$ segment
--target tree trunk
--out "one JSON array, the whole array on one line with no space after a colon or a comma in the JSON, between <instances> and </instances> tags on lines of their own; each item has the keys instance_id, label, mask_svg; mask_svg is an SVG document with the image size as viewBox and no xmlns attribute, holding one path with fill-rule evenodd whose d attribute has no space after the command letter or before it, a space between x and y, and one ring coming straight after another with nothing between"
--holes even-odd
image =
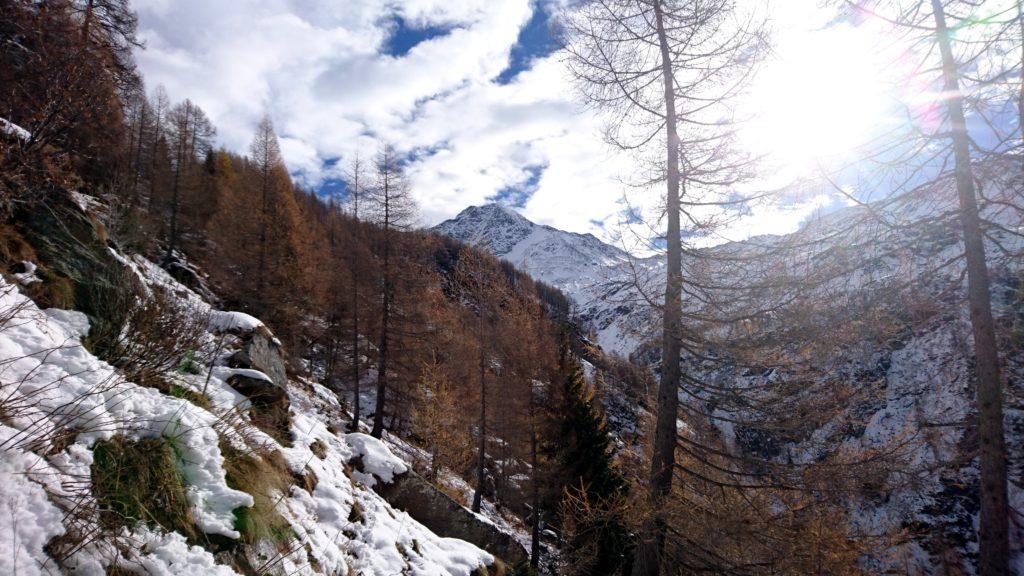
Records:
<instances>
[{"instance_id":1,"label":"tree trunk","mask_svg":"<svg viewBox=\"0 0 1024 576\"><path fill-rule=\"evenodd\" d=\"M1024 140L1024 1L1018 0L1017 2L1018 22L1020 30L1021 48L1021 74L1018 101L1018 112L1019 116L1018 121L1019 123L1018 128L1023 142Z\"/></svg>"},{"instance_id":2,"label":"tree trunk","mask_svg":"<svg viewBox=\"0 0 1024 576\"><path fill-rule=\"evenodd\" d=\"M481 508L482 492L484 487L485 479L486 437L487 433L486 424L486 390L485 367L485 354L482 345L480 349L479 366L480 401L479 430L480 435L478 449L477 476L477 483L472 503L472 511L479 513Z\"/></svg>"},{"instance_id":3,"label":"tree trunk","mask_svg":"<svg viewBox=\"0 0 1024 576\"><path fill-rule=\"evenodd\" d=\"M352 373L354 391L353 398L353 413L351 425L352 432L358 431L360 416L361 405L360 394L361 390L360 379L359 335L358 292L357 279L354 275L352 295L353 300L352 339Z\"/></svg>"},{"instance_id":4,"label":"tree trunk","mask_svg":"<svg viewBox=\"0 0 1024 576\"><path fill-rule=\"evenodd\" d=\"M87 42L88 40L90 29L93 18L95 0L88 0L81 30L81 38L83 42Z\"/></svg>"},{"instance_id":5,"label":"tree trunk","mask_svg":"<svg viewBox=\"0 0 1024 576\"><path fill-rule=\"evenodd\" d=\"M386 403L386 399L389 335L391 311L391 293L389 274L389 248L385 240L383 264L385 271L385 276L383 289L381 334L378 352L378 370L376 390L377 394L371 435L380 439L384 426L384 414Z\"/></svg>"},{"instance_id":6,"label":"tree trunk","mask_svg":"<svg viewBox=\"0 0 1024 576\"><path fill-rule=\"evenodd\" d=\"M165 120L159 101L155 113L153 143L151 151L149 180L150 179L148 206L148 210L151 214L155 209L155 204L157 193L157 180L158 152L160 148L160 141L162 136L163 124Z\"/></svg>"},{"instance_id":7,"label":"tree trunk","mask_svg":"<svg viewBox=\"0 0 1024 576\"><path fill-rule=\"evenodd\" d=\"M638 545L633 568L633 576L656 576L659 572L665 534L664 522L658 511L662 508L661 501L670 492L675 461L676 425L678 409L678 391L680 380L681 289L682 279L681 271L679 142L677 131L673 74L669 47L664 25L661 0L654 0L655 23L660 47L666 111L667 171L666 207L667 213L667 253L665 298L663 314L663 331L662 362L648 499L652 514L646 522Z\"/></svg>"},{"instance_id":8,"label":"tree trunk","mask_svg":"<svg viewBox=\"0 0 1024 576\"><path fill-rule=\"evenodd\" d=\"M360 380L361 376L359 350L359 274L358 241L360 229L359 214L359 177L357 164L353 194L353 208L354 232L356 239L352 244L352 280L353 284L352 293L352 349L353 407L353 416L351 424L351 430L357 433L359 425L361 406L361 385Z\"/></svg>"},{"instance_id":9,"label":"tree trunk","mask_svg":"<svg viewBox=\"0 0 1024 576\"><path fill-rule=\"evenodd\" d=\"M267 259L267 228L270 222L269 213L269 191L270 186L269 177L269 146L265 146L264 158L262 159L261 174L261 222L259 228L259 239L256 287L257 310L260 315L265 312L263 304L265 301L263 293L265 278L264 269Z\"/></svg>"},{"instance_id":10,"label":"tree trunk","mask_svg":"<svg viewBox=\"0 0 1024 576\"><path fill-rule=\"evenodd\" d=\"M950 119L955 161L955 178L959 201L967 270L969 307L974 341L975 360L977 375L976 404L979 417L980 461L980 481L979 576L1005 575L1009 573L1009 557L1006 448L1004 436L1003 405L1000 369L991 305L988 271L969 151L969 142L962 97L959 87L957 65L954 59L943 7L940 0L931 0L942 62L945 100Z\"/></svg>"},{"instance_id":11,"label":"tree trunk","mask_svg":"<svg viewBox=\"0 0 1024 576\"><path fill-rule=\"evenodd\" d=\"M540 551L540 497L538 473L538 447L535 417L535 409L532 386L531 386L529 407L530 429L530 451L531 473L531 504L532 508L530 564L532 571L536 573L539 565Z\"/></svg>"},{"instance_id":12,"label":"tree trunk","mask_svg":"<svg viewBox=\"0 0 1024 576\"><path fill-rule=\"evenodd\" d=\"M139 116L139 127L137 145L135 152L135 160L133 168L133 181L132 185L133 195L133 208L138 208L140 203L139 188L140 167L142 160L141 153L143 145L144 134L146 118L146 108L144 96Z\"/></svg>"},{"instance_id":13,"label":"tree trunk","mask_svg":"<svg viewBox=\"0 0 1024 576\"><path fill-rule=\"evenodd\" d=\"M388 355L389 333L391 314L392 295L390 261L391 236L390 225L390 200L388 196L390 192L387 177L385 177L384 188L384 222L383 285L381 336L380 340L377 385L377 393L373 424L371 435L378 438L382 436L384 426L383 421L386 402L387 367Z\"/></svg>"},{"instance_id":14,"label":"tree trunk","mask_svg":"<svg viewBox=\"0 0 1024 576\"><path fill-rule=\"evenodd\" d=\"M141 110L136 110L131 115L131 120L128 126L129 139L128 152L127 169L134 173L133 180L133 187L138 174L137 167L137 160L135 155L136 143L136 129L140 123ZM133 194L133 206L135 202L135 197Z\"/></svg>"},{"instance_id":15,"label":"tree trunk","mask_svg":"<svg viewBox=\"0 0 1024 576\"><path fill-rule=\"evenodd\" d=\"M184 119L183 133L179 133L178 138L176 157L176 161L172 192L172 199L169 238L165 257L165 264L169 264L172 260L178 237L178 217L180 198L181 174L185 167L185 142L188 132L189 104L186 100L186 111Z\"/></svg>"}]
</instances>

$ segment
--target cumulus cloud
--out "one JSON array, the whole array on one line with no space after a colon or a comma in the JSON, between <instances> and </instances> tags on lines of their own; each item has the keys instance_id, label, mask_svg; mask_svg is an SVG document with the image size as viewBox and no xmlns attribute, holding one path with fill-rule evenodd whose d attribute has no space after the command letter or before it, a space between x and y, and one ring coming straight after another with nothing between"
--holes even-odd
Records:
<instances>
[{"instance_id":1,"label":"cumulus cloud","mask_svg":"<svg viewBox=\"0 0 1024 576\"><path fill-rule=\"evenodd\" d=\"M432 225L459 212L462 208L502 195L522 201L521 210L530 219L564 229L609 237L601 223L614 221L633 160L612 152L600 138L600 120L579 106L558 53L539 55L506 83L499 82L522 30L542 5L544 15L558 10L565 0L348 0L341 2L307 0L135 0L146 48L136 56L148 86L164 85L174 101L189 97L205 109L219 129L218 138L229 149L245 152L261 114L270 113L281 137L282 151L290 170L306 185L315 188L339 176L353 155L372 156L379 140L389 141L410 158L409 170L424 225ZM402 26L431 31L407 51L389 51L389 42Z\"/></svg>"},{"instance_id":2,"label":"cumulus cloud","mask_svg":"<svg viewBox=\"0 0 1024 576\"><path fill-rule=\"evenodd\" d=\"M505 85L495 80L506 68L520 32L538 7L535 0L433 0L318 2L311 0L136 0L141 32L147 47L136 56L148 85L164 84L173 99L191 98L204 108L218 126L220 143L231 149L245 151L256 123L265 110L273 117L282 138L282 151L291 171L307 185L317 187L327 178L336 178L347 161L357 153L371 156L379 139L389 140L412 158L409 168L425 225L431 225L461 210L532 181L523 211L535 220L576 231L590 231L613 211L619 185L613 171L624 166L608 162L609 153L600 140L595 120L577 107L557 54L542 56ZM387 43L399 24L442 31L399 55L387 54Z\"/></svg>"}]
</instances>

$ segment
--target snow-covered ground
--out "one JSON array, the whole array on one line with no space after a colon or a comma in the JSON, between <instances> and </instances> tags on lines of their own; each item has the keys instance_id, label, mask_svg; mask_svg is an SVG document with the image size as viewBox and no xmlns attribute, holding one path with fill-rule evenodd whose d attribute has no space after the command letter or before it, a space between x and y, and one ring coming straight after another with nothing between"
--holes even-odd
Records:
<instances>
[{"instance_id":1,"label":"snow-covered ground","mask_svg":"<svg viewBox=\"0 0 1024 576\"><path fill-rule=\"evenodd\" d=\"M31 133L20 126L9 121L4 118L0 117L0 132L6 135L10 135L24 142L28 142L31 138Z\"/></svg>"},{"instance_id":2,"label":"snow-covered ground","mask_svg":"<svg viewBox=\"0 0 1024 576\"><path fill-rule=\"evenodd\" d=\"M60 571L46 549L47 542L65 532L72 514L95 526L97 515L89 481L95 442L118 435L130 438L163 438L173 442L197 527L204 532L237 539L234 510L254 505L251 495L228 487L219 441L279 451L294 475L315 477L314 487L294 485L277 498L277 512L287 521L296 537L287 550L268 562L286 574L467 574L494 561L490 554L464 541L438 537L403 512L392 509L369 485L388 481L407 467L384 443L363 434L336 433L338 407L334 394L313 382L293 382L289 387L293 440L292 447L282 446L247 421L248 400L228 385L227 379L240 371L219 365L195 374L175 373L176 385L198 392L205 389L211 405L209 409L124 380L114 368L92 355L81 343L89 328L87 317L76 311L39 308L10 283L0 280L0 539L0 574L53 574ZM69 560L75 574L102 575L113 562L143 574L234 574L231 568L217 564L211 552L187 543L184 535L135 526L82 547ZM121 256L150 287L159 285L211 316L211 330L245 330L259 327L259 320L246 315L213 311L197 296L146 260ZM348 462L362 455L363 472L349 470ZM206 344L214 348L217 338L210 332Z\"/></svg>"}]
</instances>

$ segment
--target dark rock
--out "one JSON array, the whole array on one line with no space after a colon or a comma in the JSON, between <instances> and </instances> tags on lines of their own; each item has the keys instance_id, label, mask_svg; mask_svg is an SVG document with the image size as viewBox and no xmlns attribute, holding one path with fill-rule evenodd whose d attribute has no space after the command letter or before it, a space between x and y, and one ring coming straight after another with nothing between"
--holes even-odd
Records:
<instances>
[{"instance_id":1,"label":"dark rock","mask_svg":"<svg viewBox=\"0 0 1024 576\"><path fill-rule=\"evenodd\" d=\"M290 402L286 388L261 376L242 374L231 375L227 381L230 386L248 398L251 402L250 417L253 424L274 438L283 445L290 446L292 441L290 423Z\"/></svg>"},{"instance_id":2,"label":"dark rock","mask_svg":"<svg viewBox=\"0 0 1024 576\"><path fill-rule=\"evenodd\" d=\"M241 340L241 347L226 359L228 366L238 369L258 370L270 380L258 376L241 373L229 377L228 384L251 400L253 406L250 415L253 423L285 445L290 445L291 441L288 384L285 359L282 347L270 331L265 326L260 326L253 330L235 330L227 331Z\"/></svg>"},{"instance_id":3,"label":"dark rock","mask_svg":"<svg viewBox=\"0 0 1024 576\"><path fill-rule=\"evenodd\" d=\"M528 554L524 547L511 535L499 530L496 526L482 520L414 472L410 472L396 477L390 484L378 482L374 489L395 508L405 512L439 536L465 540L491 553L510 565L518 565L528 560Z\"/></svg>"},{"instance_id":4,"label":"dark rock","mask_svg":"<svg viewBox=\"0 0 1024 576\"><path fill-rule=\"evenodd\" d=\"M108 248L105 229L96 217L82 208L71 191L55 186L51 186L35 192L33 201L19 203L14 219L18 231L37 254L39 265L68 285L69 293L62 305L82 311L89 317L91 329L86 345L101 358L108 359L109 348L117 339L139 291L133 276Z\"/></svg>"},{"instance_id":5,"label":"dark rock","mask_svg":"<svg viewBox=\"0 0 1024 576\"><path fill-rule=\"evenodd\" d=\"M230 386L248 398L253 404L270 405L288 405L289 401L286 389L269 380L255 376L241 373L230 376L227 381Z\"/></svg>"}]
</instances>

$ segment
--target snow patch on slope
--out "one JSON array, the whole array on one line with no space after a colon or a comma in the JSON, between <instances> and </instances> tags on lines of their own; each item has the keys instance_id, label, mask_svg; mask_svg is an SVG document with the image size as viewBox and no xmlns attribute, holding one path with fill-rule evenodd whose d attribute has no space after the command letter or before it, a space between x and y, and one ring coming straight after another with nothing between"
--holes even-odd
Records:
<instances>
[{"instance_id":1,"label":"snow patch on slope","mask_svg":"<svg viewBox=\"0 0 1024 576\"><path fill-rule=\"evenodd\" d=\"M0 131L4 134L12 136L22 141L27 142L31 139L31 133L27 130L16 124L7 120L4 118L0 117Z\"/></svg>"},{"instance_id":2,"label":"snow patch on slope","mask_svg":"<svg viewBox=\"0 0 1024 576\"><path fill-rule=\"evenodd\" d=\"M391 483L395 475L404 474L408 469L404 462L392 454L385 444L380 440L369 435L361 433L351 433L346 436L346 441L355 452L355 455L362 459L362 465L365 473L354 472L358 478L369 486L374 486L377 478L386 484Z\"/></svg>"}]
</instances>

